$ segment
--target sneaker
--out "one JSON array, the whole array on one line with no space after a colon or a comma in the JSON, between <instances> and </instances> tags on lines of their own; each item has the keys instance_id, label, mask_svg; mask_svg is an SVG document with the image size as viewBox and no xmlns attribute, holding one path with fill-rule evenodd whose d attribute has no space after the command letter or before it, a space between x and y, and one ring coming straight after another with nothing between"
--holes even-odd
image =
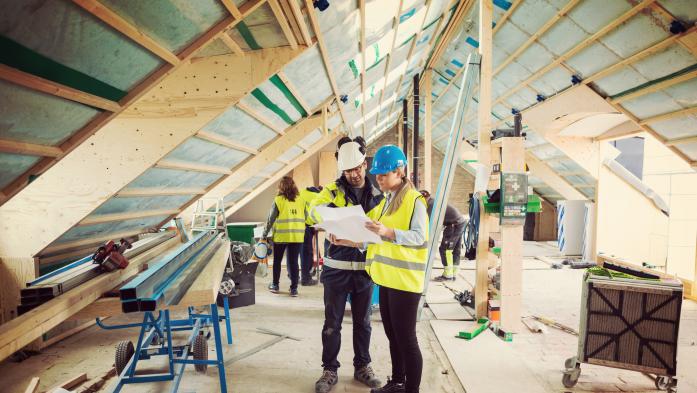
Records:
<instances>
[{"instance_id":1,"label":"sneaker","mask_svg":"<svg viewBox=\"0 0 697 393\"><path fill-rule=\"evenodd\" d=\"M275 284L271 283L268 287L269 291L273 293L279 293L279 286Z\"/></svg>"},{"instance_id":2,"label":"sneaker","mask_svg":"<svg viewBox=\"0 0 697 393\"><path fill-rule=\"evenodd\" d=\"M305 280L301 282L301 285L304 286L313 286L318 284L318 280L312 279L308 279L310 280Z\"/></svg>"},{"instance_id":3,"label":"sneaker","mask_svg":"<svg viewBox=\"0 0 697 393\"><path fill-rule=\"evenodd\" d=\"M331 391L333 387L337 384L338 380L338 376L336 371L324 370L322 375L315 385L315 393L327 393Z\"/></svg>"},{"instance_id":4,"label":"sneaker","mask_svg":"<svg viewBox=\"0 0 697 393\"><path fill-rule=\"evenodd\" d=\"M290 289L290 296L293 297L298 297L298 290L296 289Z\"/></svg>"},{"instance_id":5,"label":"sneaker","mask_svg":"<svg viewBox=\"0 0 697 393\"><path fill-rule=\"evenodd\" d=\"M374 370L373 372L372 368L368 365L362 367L356 368L354 372L354 379L372 388L379 388L382 383L375 375Z\"/></svg>"},{"instance_id":6,"label":"sneaker","mask_svg":"<svg viewBox=\"0 0 697 393\"><path fill-rule=\"evenodd\" d=\"M432 281L438 282L455 281L456 279L456 277L447 277L442 275L432 279Z\"/></svg>"},{"instance_id":7,"label":"sneaker","mask_svg":"<svg viewBox=\"0 0 697 393\"><path fill-rule=\"evenodd\" d=\"M372 389L371 389L370 393L405 393L405 387L404 383L399 383L392 381L388 378L387 382L384 386Z\"/></svg>"}]
</instances>

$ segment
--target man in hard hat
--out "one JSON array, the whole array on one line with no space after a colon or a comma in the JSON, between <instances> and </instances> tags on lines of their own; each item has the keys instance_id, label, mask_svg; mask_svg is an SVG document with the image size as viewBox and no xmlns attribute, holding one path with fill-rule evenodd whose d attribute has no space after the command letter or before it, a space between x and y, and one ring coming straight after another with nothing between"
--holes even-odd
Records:
<instances>
[{"instance_id":1,"label":"man in hard hat","mask_svg":"<svg viewBox=\"0 0 697 393\"><path fill-rule=\"evenodd\" d=\"M354 369L354 379L372 388L381 387L381 382L375 375L370 365L371 360L369 350L371 332L370 317L373 284L365 269L365 251L358 248L330 244L324 258L324 265L320 280L324 286L325 321L322 331L322 361L323 373L315 385L315 393L328 393L338 381L337 371L340 365L337 359L341 344L341 330L347 298L350 294L353 325ZM360 137L353 139L345 137L338 141L336 157L341 176L333 182L327 184L311 204L309 223L318 223L322 221L317 211L318 206L338 207L361 206L368 217L377 220L384 204L384 197L367 176L366 149L365 141Z\"/></svg>"},{"instance_id":2,"label":"man in hard hat","mask_svg":"<svg viewBox=\"0 0 697 393\"><path fill-rule=\"evenodd\" d=\"M306 222L303 247L301 253L301 286L310 286L317 285L318 281L312 278L313 256L313 244L316 234L316 230L310 225L314 225L307 217ZM310 186L300 190L300 196L305 202L306 215L309 214L309 210L312 202L319 194L322 188L321 186L319 187Z\"/></svg>"},{"instance_id":3,"label":"man in hard hat","mask_svg":"<svg viewBox=\"0 0 697 393\"><path fill-rule=\"evenodd\" d=\"M458 209L447 203L443 224L443 230L442 239L440 244L439 251L444 270L442 275L433 279L435 281L455 281L459 270L460 256L463 236L467 221ZM430 217L434 201L428 190L420 190L421 193L427 201L428 211Z\"/></svg>"}]
</instances>

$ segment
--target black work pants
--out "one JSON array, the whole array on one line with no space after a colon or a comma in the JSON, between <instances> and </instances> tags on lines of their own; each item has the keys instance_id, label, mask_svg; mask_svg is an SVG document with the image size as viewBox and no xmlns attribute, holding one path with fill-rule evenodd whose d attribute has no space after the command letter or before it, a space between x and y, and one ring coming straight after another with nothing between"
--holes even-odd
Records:
<instances>
[{"instance_id":1,"label":"black work pants","mask_svg":"<svg viewBox=\"0 0 697 393\"><path fill-rule=\"evenodd\" d=\"M299 272L298 261L299 254L302 247L302 243L274 243L273 248L273 284L278 286L281 273L281 264L285 250L288 251L286 258L288 273L289 271L291 282L290 289L297 289Z\"/></svg>"},{"instance_id":2,"label":"black work pants","mask_svg":"<svg viewBox=\"0 0 697 393\"><path fill-rule=\"evenodd\" d=\"M441 259L442 264L445 268L446 264L446 250L453 250L453 266L459 266L460 262L460 255L462 246L463 236L464 232L460 232L455 242L447 239L444 235L439 247L439 252Z\"/></svg>"},{"instance_id":3,"label":"black work pants","mask_svg":"<svg viewBox=\"0 0 697 393\"><path fill-rule=\"evenodd\" d=\"M343 273L355 276L341 284L324 282L325 321L322 332L322 342L323 346L322 357L323 369L335 371L341 366L337 359L341 345L341 330L348 294L351 293L351 305L353 324L353 339L354 355L353 364L356 369L370 364L371 360L369 351L371 331L370 320L370 310L373 287L369 285L363 285L365 280L370 280L364 272L351 272Z\"/></svg>"},{"instance_id":4,"label":"black work pants","mask_svg":"<svg viewBox=\"0 0 697 393\"><path fill-rule=\"evenodd\" d=\"M313 253L314 229L309 226L305 227L304 241L302 246L301 261L301 282L309 282L312 278L310 274L311 272L314 260Z\"/></svg>"},{"instance_id":5,"label":"black work pants","mask_svg":"<svg viewBox=\"0 0 697 393\"><path fill-rule=\"evenodd\" d=\"M423 362L416 334L416 323L417 311L421 295L420 293L407 292L381 286L379 296L380 311L384 327L389 343L392 366L392 380L396 382L404 382L406 393L419 393Z\"/></svg>"}]
</instances>

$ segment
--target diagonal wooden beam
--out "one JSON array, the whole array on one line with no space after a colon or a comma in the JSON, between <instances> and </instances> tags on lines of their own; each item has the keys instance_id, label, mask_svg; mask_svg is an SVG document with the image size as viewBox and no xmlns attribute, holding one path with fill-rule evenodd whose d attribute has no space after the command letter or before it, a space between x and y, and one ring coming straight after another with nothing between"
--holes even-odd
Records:
<instances>
[{"instance_id":1,"label":"diagonal wooden beam","mask_svg":"<svg viewBox=\"0 0 697 393\"><path fill-rule=\"evenodd\" d=\"M283 11L295 37L297 42L301 44L304 43L308 43L303 38L298 24L298 20L295 18L288 0L278 0L281 7Z\"/></svg>"},{"instance_id":2,"label":"diagonal wooden beam","mask_svg":"<svg viewBox=\"0 0 697 393\"><path fill-rule=\"evenodd\" d=\"M178 210L170 209L161 209L159 210L150 210L126 212L109 214L91 215L79 222L76 226L84 226L93 225L111 222L128 220L140 218L163 216L167 216L178 213Z\"/></svg>"},{"instance_id":3,"label":"diagonal wooden beam","mask_svg":"<svg viewBox=\"0 0 697 393\"><path fill-rule=\"evenodd\" d=\"M629 100L655 92L663 90L669 87L689 80L697 77L697 70L690 72L663 81L637 90L631 93L620 96L609 101L616 103L620 103Z\"/></svg>"},{"instance_id":4,"label":"diagonal wooden beam","mask_svg":"<svg viewBox=\"0 0 697 393\"><path fill-rule=\"evenodd\" d=\"M387 54L387 58L386 62L384 79L385 79L383 86L380 92L379 105L378 107L381 108L385 97L385 90L387 87L387 78L391 70L390 68L393 55L395 47L396 39L398 32L399 24L399 20L402 10L403 2L397 2L397 11L396 15L393 19L393 27L394 33L392 43L389 51ZM376 117L376 125L379 121L380 113L382 111L378 111L378 115ZM398 81L397 89L399 89L401 82L401 77L399 83Z\"/></svg>"},{"instance_id":5,"label":"diagonal wooden beam","mask_svg":"<svg viewBox=\"0 0 697 393\"><path fill-rule=\"evenodd\" d=\"M601 70L590 76L583 79L580 84L587 85L603 78L616 72L622 68L630 65L659 52L664 50L677 42L680 38L694 37L694 40L697 41L697 25L684 32L676 35L672 35L661 41L649 47L642 50L627 58ZM498 127L513 119L513 115L509 115L495 124L495 127ZM520 111L524 114L529 109L535 106Z\"/></svg>"},{"instance_id":6,"label":"diagonal wooden beam","mask_svg":"<svg viewBox=\"0 0 697 393\"><path fill-rule=\"evenodd\" d=\"M122 189L214 119L307 50L304 46L295 52L287 47L262 49L241 57L233 55L223 55L193 63L189 63L176 70L147 95L143 97L127 111L96 133L71 154L63 158L50 176L43 175L24 190L20 198L12 198L0 207L0 215L9 226L0 225L0 255L35 255L88 215ZM22 235L14 230L18 225L35 234L30 241L17 241L14 237ZM104 152L113 150L116 145L120 154L104 156ZM49 230L45 225L46 216L50 218L52 224ZM80 184L80 187L66 187L65 184ZM191 111L182 115L182 107ZM104 174L109 174L107 183L103 180ZM49 200L44 195L52 195Z\"/></svg>"},{"instance_id":7,"label":"diagonal wooden beam","mask_svg":"<svg viewBox=\"0 0 697 393\"><path fill-rule=\"evenodd\" d=\"M126 188L118 192L115 196L122 197L142 197L163 196L186 195L200 195L204 194L206 190L202 188L185 188L175 187L171 188L151 187L145 188Z\"/></svg>"},{"instance_id":8,"label":"diagonal wooden beam","mask_svg":"<svg viewBox=\"0 0 697 393\"><path fill-rule=\"evenodd\" d=\"M671 119L673 118L686 116L688 115L697 113L697 106L693 107L687 108L684 109L662 114L639 120L639 125L644 125L658 122Z\"/></svg>"},{"instance_id":9,"label":"diagonal wooden beam","mask_svg":"<svg viewBox=\"0 0 697 393\"><path fill-rule=\"evenodd\" d=\"M281 80L299 103L306 113L311 114L311 109L307 103L304 99L299 93L299 91L292 83L287 77L283 71L281 71L277 74Z\"/></svg>"},{"instance_id":10,"label":"diagonal wooden beam","mask_svg":"<svg viewBox=\"0 0 697 393\"><path fill-rule=\"evenodd\" d=\"M117 112L121 110L119 103L75 89L31 74L19 70L0 63L0 79L31 89L77 102L93 107L113 112Z\"/></svg>"},{"instance_id":11,"label":"diagonal wooden beam","mask_svg":"<svg viewBox=\"0 0 697 393\"><path fill-rule=\"evenodd\" d=\"M206 131L200 130L196 135L197 137L222 146L239 151L245 152L254 155L259 154L259 151L256 149L245 145L218 134Z\"/></svg>"},{"instance_id":12,"label":"diagonal wooden beam","mask_svg":"<svg viewBox=\"0 0 697 393\"><path fill-rule=\"evenodd\" d=\"M240 20L229 17L219 22L181 51L178 56L182 61L176 66L168 63L154 72L129 92L119 103L120 109L115 112L104 112L96 116L88 123L62 143L60 147L64 152L63 157L79 146L99 130L106 126L120 114L126 108L130 107L161 82L168 76L176 72L178 68L190 62L191 58L197 51L211 42L219 33L235 26ZM4 201L0 200L0 206L28 185L30 178L45 172L57 162L57 158L44 158L6 186L2 191L6 196ZM242 17L248 16L265 3L266 0L249 0L241 6Z\"/></svg>"},{"instance_id":13,"label":"diagonal wooden beam","mask_svg":"<svg viewBox=\"0 0 697 393\"><path fill-rule=\"evenodd\" d=\"M344 106L340 98L340 94L328 56L328 52L326 46L319 22L315 13L313 4L311 0L305 0L305 4L309 19L319 46L324 66L328 76L332 90L334 93L342 120L348 130L352 130L352 127L347 122L344 110Z\"/></svg>"},{"instance_id":14,"label":"diagonal wooden beam","mask_svg":"<svg viewBox=\"0 0 697 393\"><path fill-rule=\"evenodd\" d=\"M5 140L0 140L0 152L14 154L38 156L51 157L60 157L64 152L58 147L45 145L33 144L24 142Z\"/></svg>"},{"instance_id":15,"label":"diagonal wooden beam","mask_svg":"<svg viewBox=\"0 0 697 393\"><path fill-rule=\"evenodd\" d=\"M228 31L224 31L219 34L218 38L234 53L240 56L244 56L246 54L245 53L239 45L231 38L227 32Z\"/></svg>"},{"instance_id":16,"label":"diagonal wooden beam","mask_svg":"<svg viewBox=\"0 0 697 393\"><path fill-rule=\"evenodd\" d=\"M117 14L96 0L73 0L73 2L94 16L157 56L174 66L178 65L181 61L175 54L151 38Z\"/></svg>"},{"instance_id":17,"label":"diagonal wooden beam","mask_svg":"<svg viewBox=\"0 0 697 393\"><path fill-rule=\"evenodd\" d=\"M234 4L232 0L220 0L221 2L228 11L234 18L239 20L243 19L242 13L240 11L238 7Z\"/></svg>"},{"instance_id":18,"label":"diagonal wooden beam","mask_svg":"<svg viewBox=\"0 0 697 393\"><path fill-rule=\"evenodd\" d=\"M292 49L297 49L298 45L296 39L290 26L277 0L268 0L268 3L270 6L274 15L280 26L282 31L290 45Z\"/></svg>"},{"instance_id":19,"label":"diagonal wooden beam","mask_svg":"<svg viewBox=\"0 0 697 393\"><path fill-rule=\"evenodd\" d=\"M584 200L589 199L579 191L570 183L558 173L557 173L543 161L538 158L528 150L525 155L525 161L529 168L531 173L540 179L549 187L561 195L564 199L573 200Z\"/></svg>"},{"instance_id":20,"label":"diagonal wooden beam","mask_svg":"<svg viewBox=\"0 0 697 393\"><path fill-rule=\"evenodd\" d=\"M175 160L169 159L163 159L154 165L158 168L179 170L188 171L194 171L206 173L227 175L231 174L230 169L223 167L192 162Z\"/></svg>"},{"instance_id":21,"label":"diagonal wooden beam","mask_svg":"<svg viewBox=\"0 0 697 393\"><path fill-rule=\"evenodd\" d=\"M667 141L663 143L667 146L674 146L684 144L693 143L697 143L697 136L691 136L689 137L680 138L668 140Z\"/></svg>"},{"instance_id":22,"label":"diagonal wooden beam","mask_svg":"<svg viewBox=\"0 0 697 393\"><path fill-rule=\"evenodd\" d=\"M292 160L270 177L259 185L252 191L239 200L226 206L226 215L230 216L250 202L269 187L278 181L281 177L285 175L328 144L338 138L341 134L332 132L332 133L325 135L302 154Z\"/></svg>"},{"instance_id":23,"label":"diagonal wooden beam","mask_svg":"<svg viewBox=\"0 0 697 393\"><path fill-rule=\"evenodd\" d=\"M562 18L568 14L581 0L571 0L549 20L541 27L524 43L519 47L500 64L494 71L493 75L495 76L503 70L508 65L516 59L529 47L534 43L551 28ZM522 1L514 3L517 4L522 3Z\"/></svg>"},{"instance_id":24,"label":"diagonal wooden beam","mask_svg":"<svg viewBox=\"0 0 697 393\"><path fill-rule=\"evenodd\" d=\"M510 18L517 8L520 5L525 1L521 0L519 1L513 2L509 8L499 19L496 23L496 24L493 28L492 34L494 35L502 28L506 21Z\"/></svg>"},{"instance_id":25,"label":"diagonal wooden beam","mask_svg":"<svg viewBox=\"0 0 697 393\"><path fill-rule=\"evenodd\" d=\"M240 101L237 105L238 108L244 112L275 132L280 135L284 135L284 131L280 129L275 125L269 121L266 117L258 113L252 108Z\"/></svg>"},{"instance_id":26,"label":"diagonal wooden beam","mask_svg":"<svg viewBox=\"0 0 697 393\"><path fill-rule=\"evenodd\" d=\"M309 30L306 23L302 12L296 0L287 0L288 3L291 9L293 15L299 28L300 32L305 44L309 46L312 42L312 39L310 35Z\"/></svg>"},{"instance_id":27,"label":"diagonal wooden beam","mask_svg":"<svg viewBox=\"0 0 697 393\"><path fill-rule=\"evenodd\" d=\"M522 89L522 88L527 87L533 82L546 73L566 61L604 36L619 26L656 1L657 0L643 0L643 1L589 37L562 55L555 57L554 61L537 71L527 79L497 98L493 105L494 106Z\"/></svg>"},{"instance_id":28,"label":"diagonal wooden beam","mask_svg":"<svg viewBox=\"0 0 697 393\"><path fill-rule=\"evenodd\" d=\"M267 145L267 147L261 150L259 154L254 156L235 169L232 173L208 189L203 198L219 198L235 191L250 178L257 175L261 170L273 162L278 161L278 157L290 147L296 145L308 135L321 127L323 122L321 115L313 115L300 121L293 126L282 136L275 139ZM180 215L186 220L190 220L194 210L194 206L191 202Z\"/></svg>"}]
</instances>

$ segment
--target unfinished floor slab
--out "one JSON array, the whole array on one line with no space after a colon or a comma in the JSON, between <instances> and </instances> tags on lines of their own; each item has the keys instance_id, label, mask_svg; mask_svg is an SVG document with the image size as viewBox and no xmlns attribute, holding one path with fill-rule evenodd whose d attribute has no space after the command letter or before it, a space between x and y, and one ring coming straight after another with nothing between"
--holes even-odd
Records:
<instances>
[{"instance_id":1,"label":"unfinished floor slab","mask_svg":"<svg viewBox=\"0 0 697 393\"><path fill-rule=\"evenodd\" d=\"M469 323L449 320L432 320L431 324L455 371L467 393L512 392L546 393L557 392L657 392L652 379L637 372L583 364L579 383L572 389L565 388L561 381L565 360L576 354L578 337L549 327L546 333L535 334L528 331L515 335L512 342L504 342L487 330L470 342L453 337ZM581 298L581 286L584 270L560 269L544 268L542 261L527 256L523 261L523 316L536 315L546 317L578 330ZM697 376L692 372L697 361L697 303L684 299L681 317L678 356L678 392L697 392ZM451 292L441 284L434 284L429 287L428 300L436 303L433 307L441 307L445 304L455 304ZM474 282L475 273L471 262L463 261L458 280L447 285L458 290L469 289ZM525 242L524 255L555 257L557 251L545 244ZM435 270L434 275L441 274Z\"/></svg>"}]
</instances>

